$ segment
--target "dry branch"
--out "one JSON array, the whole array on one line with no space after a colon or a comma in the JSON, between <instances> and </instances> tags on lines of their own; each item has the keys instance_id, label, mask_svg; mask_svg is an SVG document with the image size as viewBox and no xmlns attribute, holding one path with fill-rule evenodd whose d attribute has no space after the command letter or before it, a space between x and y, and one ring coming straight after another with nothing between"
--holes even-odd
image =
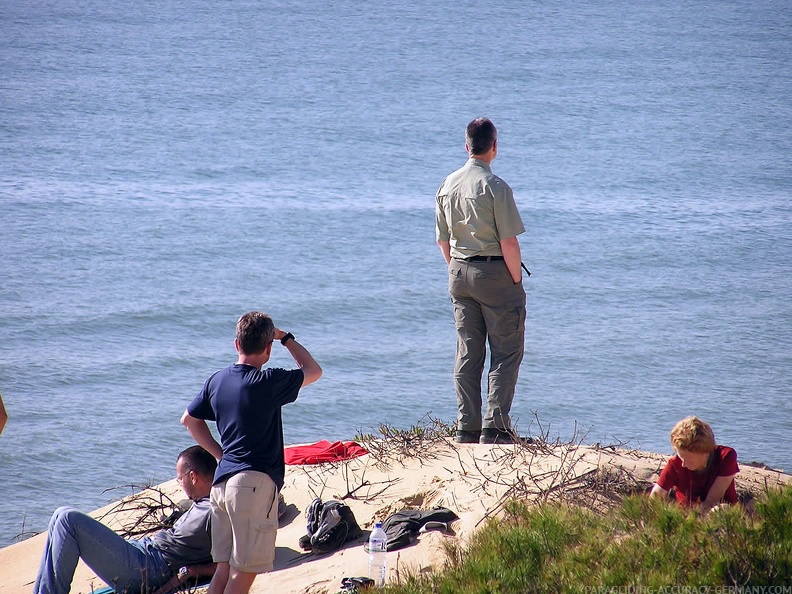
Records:
<instances>
[{"instance_id":1,"label":"dry branch","mask_svg":"<svg viewBox=\"0 0 792 594\"><path fill-rule=\"evenodd\" d=\"M114 515L116 520L120 525L116 531L125 538L129 538L148 534L172 526L173 522L183 511L176 502L157 487L128 485L106 489L103 493L118 489L125 489L129 488L140 491L122 499L97 519L101 521Z\"/></svg>"}]
</instances>

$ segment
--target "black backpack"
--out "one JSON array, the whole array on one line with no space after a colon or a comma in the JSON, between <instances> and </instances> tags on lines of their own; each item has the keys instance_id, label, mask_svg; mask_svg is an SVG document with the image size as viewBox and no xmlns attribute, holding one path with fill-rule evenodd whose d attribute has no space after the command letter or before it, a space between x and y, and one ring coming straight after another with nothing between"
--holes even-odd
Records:
<instances>
[{"instance_id":1,"label":"black backpack","mask_svg":"<svg viewBox=\"0 0 792 594\"><path fill-rule=\"evenodd\" d=\"M323 503L320 498L315 498L306 510L306 522L307 534L301 537L298 545L304 550L320 554L332 552L341 548L343 544L360 536L362 532L351 510L347 505L335 500L331 500Z\"/></svg>"}]
</instances>

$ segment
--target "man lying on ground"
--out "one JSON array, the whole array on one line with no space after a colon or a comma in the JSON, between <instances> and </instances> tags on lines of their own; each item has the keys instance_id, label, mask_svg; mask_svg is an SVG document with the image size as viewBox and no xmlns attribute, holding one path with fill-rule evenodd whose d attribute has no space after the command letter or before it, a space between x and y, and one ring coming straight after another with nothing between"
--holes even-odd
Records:
<instances>
[{"instance_id":1,"label":"man lying on ground","mask_svg":"<svg viewBox=\"0 0 792 594\"><path fill-rule=\"evenodd\" d=\"M737 504L738 500L734 479L739 470L736 451L728 446L716 445L711 427L696 417L692 416L679 421L671 431L671 442L676 454L668 461L650 495L667 497L673 487L677 502L686 507L697 507L705 514L720 503Z\"/></svg>"},{"instance_id":2,"label":"man lying on ground","mask_svg":"<svg viewBox=\"0 0 792 594\"><path fill-rule=\"evenodd\" d=\"M164 529L150 537L144 537L138 540L127 540L100 522L72 508L64 507L58 509L51 518L44 554L34 588L34 594L68 594L80 557L105 582L117 591L132 594L142 592L156 592L162 594L176 590L188 577L201 577L213 575L215 568L211 558L210 508L209 496L217 464L215 458L200 446L193 446L180 453L176 462L177 479L184 492L194 503L170 528Z\"/></svg>"}]
</instances>

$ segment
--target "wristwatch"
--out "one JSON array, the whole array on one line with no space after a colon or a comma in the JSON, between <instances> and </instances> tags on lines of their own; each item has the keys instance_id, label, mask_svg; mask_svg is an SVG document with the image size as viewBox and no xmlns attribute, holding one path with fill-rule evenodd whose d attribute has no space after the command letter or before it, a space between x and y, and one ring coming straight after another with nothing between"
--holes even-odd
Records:
<instances>
[{"instance_id":1,"label":"wristwatch","mask_svg":"<svg viewBox=\"0 0 792 594\"><path fill-rule=\"evenodd\" d=\"M280 340L281 344L285 345L288 340L295 340L295 338L293 334L289 332L284 335Z\"/></svg>"},{"instance_id":2,"label":"wristwatch","mask_svg":"<svg viewBox=\"0 0 792 594\"><path fill-rule=\"evenodd\" d=\"M187 578L189 575L189 571L187 566L182 566L178 571L177 576L180 582L184 582Z\"/></svg>"}]
</instances>

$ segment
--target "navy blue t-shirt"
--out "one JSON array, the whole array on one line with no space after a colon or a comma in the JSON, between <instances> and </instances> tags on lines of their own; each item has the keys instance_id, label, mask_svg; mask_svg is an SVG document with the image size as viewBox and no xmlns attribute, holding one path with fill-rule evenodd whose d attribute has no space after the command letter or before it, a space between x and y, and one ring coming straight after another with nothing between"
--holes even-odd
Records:
<instances>
[{"instance_id":1,"label":"navy blue t-shirt","mask_svg":"<svg viewBox=\"0 0 792 594\"><path fill-rule=\"evenodd\" d=\"M214 373L205 383L203 388L187 408L187 412L195 418L216 422L223 452L215 475L214 484L218 484L245 469L267 473L280 489L283 485L285 472L283 431L281 413L281 407L296 400L304 379L303 370L266 369L260 370L248 365L236 364Z\"/></svg>"}]
</instances>

